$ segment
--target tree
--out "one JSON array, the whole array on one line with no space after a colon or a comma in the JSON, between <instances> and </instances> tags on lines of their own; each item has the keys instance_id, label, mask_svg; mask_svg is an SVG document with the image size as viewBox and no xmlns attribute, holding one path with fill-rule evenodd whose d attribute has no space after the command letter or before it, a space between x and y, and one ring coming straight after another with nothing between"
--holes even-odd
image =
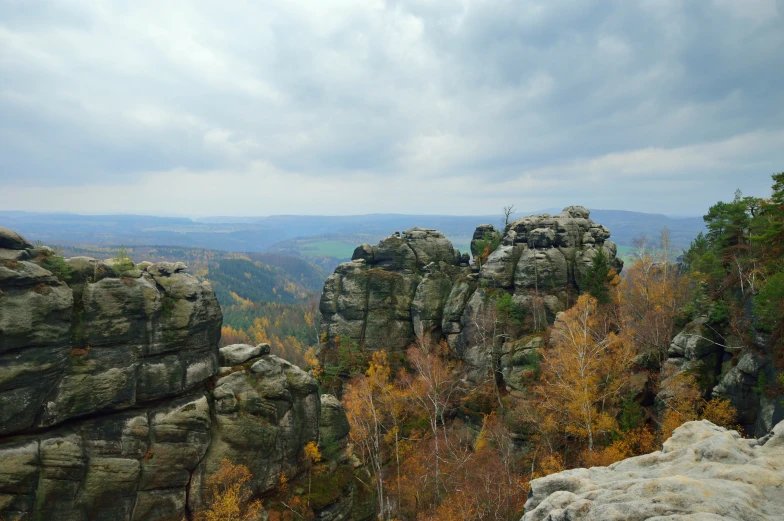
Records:
<instances>
[{"instance_id":1,"label":"tree","mask_svg":"<svg viewBox=\"0 0 784 521\"><path fill-rule=\"evenodd\" d=\"M667 358L667 350L674 335L675 320L680 309L688 299L688 281L677 269L670 269L666 256L668 235L663 231L662 238L662 247L657 251L646 247L637 255L634 263L626 270L625 275L615 290L618 314L617 321L626 335L633 340L637 353L652 356L659 364Z\"/></svg>"},{"instance_id":2,"label":"tree","mask_svg":"<svg viewBox=\"0 0 784 521\"><path fill-rule=\"evenodd\" d=\"M609 283L615 273L610 265L609 258L603 248L599 248L593 258L591 266L582 281L583 288L601 304L606 304L610 302L610 294Z\"/></svg>"},{"instance_id":3,"label":"tree","mask_svg":"<svg viewBox=\"0 0 784 521\"><path fill-rule=\"evenodd\" d=\"M120 246L117 253L116 257L112 261L112 268L118 276L119 275L125 272L134 268L134 263L128 252L124 246Z\"/></svg>"},{"instance_id":4,"label":"tree","mask_svg":"<svg viewBox=\"0 0 784 521\"><path fill-rule=\"evenodd\" d=\"M765 251L765 258L774 263L780 263L784 254L784 172L772 175L774 183L772 187L772 194L771 198L762 202L761 213L765 220L765 225L758 236L754 237L762 246Z\"/></svg>"},{"instance_id":5,"label":"tree","mask_svg":"<svg viewBox=\"0 0 784 521\"><path fill-rule=\"evenodd\" d=\"M537 404L543 414L543 428L557 430L586 444L588 450L593 450L599 436L619 429L614 414L629 383L635 353L628 340L612 332L608 320L600 313L597 300L592 296L585 294L580 296L574 307L560 315L553 328L551 336L551 346L542 353L541 380L534 391L538 400Z\"/></svg>"},{"instance_id":6,"label":"tree","mask_svg":"<svg viewBox=\"0 0 784 521\"><path fill-rule=\"evenodd\" d=\"M454 370L454 364L446 360L449 349L443 341L436 349L431 349L427 346L412 347L408 351L408 360L415 371L415 375L410 384L410 396L427 415L427 420L432 434L434 465L433 471L434 479L434 496L436 504L440 503L442 488L441 468L443 455L442 453L443 445L449 443L444 414L458 389L459 380Z\"/></svg>"},{"instance_id":7,"label":"tree","mask_svg":"<svg viewBox=\"0 0 784 521\"><path fill-rule=\"evenodd\" d=\"M317 442L312 441L305 445L303 451L308 473L308 492L307 507L310 507L310 498L312 486L312 469L315 464L319 463L322 459L321 453L319 451Z\"/></svg>"},{"instance_id":8,"label":"tree","mask_svg":"<svg viewBox=\"0 0 784 521\"><path fill-rule=\"evenodd\" d=\"M219 468L216 473L210 476L206 481L209 497L207 510L197 515L198 521L257 521L263 505L260 500L250 501L251 493L248 484L253 476L245 465L234 465L228 459L223 459L220 463Z\"/></svg>"},{"instance_id":9,"label":"tree","mask_svg":"<svg viewBox=\"0 0 784 521\"><path fill-rule=\"evenodd\" d=\"M736 422L737 412L727 399L715 398L709 401L702 398L695 375L679 372L673 367L668 367L663 374L664 379L661 385L661 392L656 396L663 408L660 418L661 439L663 441L671 437L673 431L683 423L703 418L726 428L737 428Z\"/></svg>"},{"instance_id":10,"label":"tree","mask_svg":"<svg viewBox=\"0 0 784 521\"><path fill-rule=\"evenodd\" d=\"M754 300L754 309L758 319L758 328L768 331L772 331L784 321L784 272L778 272L769 277L764 286Z\"/></svg>"},{"instance_id":11,"label":"tree","mask_svg":"<svg viewBox=\"0 0 784 521\"><path fill-rule=\"evenodd\" d=\"M504 220L503 221L504 231L505 231L509 223L510 216L514 213L515 213L515 206L513 203L512 205L506 206L503 207Z\"/></svg>"},{"instance_id":12,"label":"tree","mask_svg":"<svg viewBox=\"0 0 784 521\"><path fill-rule=\"evenodd\" d=\"M476 251L475 260L481 266L487 259L492 252L496 250L501 243L502 237L500 233L495 231L489 231L484 234L482 238L476 241L475 246Z\"/></svg>"},{"instance_id":13,"label":"tree","mask_svg":"<svg viewBox=\"0 0 784 521\"><path fill-rule=\"evenodd\" d=\"M354 377L346 386L343 401L350 426L350 435L352 442L359 452L360 459L372 469L372 475L375 482L378 510L381 520L389 519L390 509L388 504L383 472L386 459L385 448L385 421L388 412L384 410L385 398L391 391L390 377L391 373L386 351L373 352L367 371Z\"/></svg>"}]
</instances>

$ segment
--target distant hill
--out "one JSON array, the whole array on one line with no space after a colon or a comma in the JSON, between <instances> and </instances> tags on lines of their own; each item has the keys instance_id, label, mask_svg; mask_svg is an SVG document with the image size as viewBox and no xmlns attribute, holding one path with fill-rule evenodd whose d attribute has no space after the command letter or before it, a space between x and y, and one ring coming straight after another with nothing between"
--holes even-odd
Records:
<instances>
[{"instance_id":1,"label":"distant hill","mask_svg":"<svg viewBox=\"0 0 784 521\"><path fill-rule=\"evenodd\" d=\"M466 251L474 230L478 225L488 223L501 226L501 215L466 216L380 214L345 216L308 216L286 215L252 218L213 217L195 220L186 218L125 215L95 216L17 212L0 212L0 225L16 230L33 240L69 246L91 246L124 245L129 247L158 245L240 252L268 252L298 256L319 265L329 273L337 263L350 257L354 247L364 242L373 243L390 234L417 226L441 230L461 251ZM591 218L611 229L613 240L622 247L631 247L634 238L642 234L655 239L663 227L670 228L673 249L687 248L690 241L705 227L700 217L671 218L664 215L615 210L592 210ZM535 213L520 211L513 218Z\"/></svg>"}]
</instances>

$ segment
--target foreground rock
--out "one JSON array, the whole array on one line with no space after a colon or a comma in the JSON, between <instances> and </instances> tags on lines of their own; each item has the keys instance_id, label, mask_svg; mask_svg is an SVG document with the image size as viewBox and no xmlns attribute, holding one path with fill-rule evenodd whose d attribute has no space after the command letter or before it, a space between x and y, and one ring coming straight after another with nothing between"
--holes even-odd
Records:
<instances>
[{"instance_id":1,"label":"foreground rock","mask_svg":"<svg viewBox=\"0 0 784 521\"><path fill-rule=\"evenodd\" d=\"M687 423L677 429L659 452L624 460L607 467L569 470L532 481L532 490L522 521L576 521L580 520L625 521L776 521L784 519L784 422L778 424L768 436L757 440L740 438L737 432L725 430L707 421Z\"/></svg>"},{"instance_id":2,"label":"foreground rock","mask_svg":"<svg viewBox=\"0 0 784 521\"><path fill-rule=\"evenodd\" d=\"M115 263L80 257L64 260L47 247L35 247L13 231L0 228L0 519L23 521L179 521L204 508L207 477L215 472L223 458L248 467L255 477L250 486L257 495L272 492L283 474L292 479L303 472L302 447L319 439L322 406L314 377L270 353L269 345L234 345L218 350L222 316L210 283L189 275L183 263ZM332 446L341 447L346 444L345 413L329 396L323 436ZM336 521L345 520L352 507L350 482L319 506L330 514L321 518ZM350 466L344 455L334 465Z\"/></svg>"},{"instance_id":3,"label":"foreground rock","mask_svg":"<svg viewBox=\"0 0 784 521\"><path fill-rule=\"evenodd\" d=\"M618 272L623 268L608 229L590 220L588 209L573 206L556 215L542 214L512 221L502 233L490 225L480 225L475 232L470 246L476 259L470 267L467 254L461 254L439 231L416 228L387 237L374 247L364 243L355 250L352 261L340 265L325 283L320 305L322 333L328 347L335 348L337 343L350 343L372 352L379 349L402 350L415 342L436 343L444 339L453 351L478 373L483 373L492 359L490 352L501 347L493 344L495 335L490 331L497 320L489 300L508 292L525 316L514 338L537 331L553 321L556 314L566 308L571 299L580 289L596 255L602 251ZM517 387L521 370L510 365L500 368L504 374L516 374L505 383L511 387ZM483 262L477 261L483 252L489 254ZM325 349L324 356L330 357L330 349Z\"/></svg>"}]
</instances>

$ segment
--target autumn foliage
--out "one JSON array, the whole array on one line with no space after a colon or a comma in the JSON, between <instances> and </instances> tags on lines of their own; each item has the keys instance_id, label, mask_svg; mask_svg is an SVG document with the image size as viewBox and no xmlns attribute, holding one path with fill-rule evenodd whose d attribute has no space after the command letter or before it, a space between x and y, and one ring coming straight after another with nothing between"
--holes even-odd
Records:
<instances>
[{"instance_id":1,"label":"autumn foliage","mask_svg":"<svg viewBox=\"0 0 784 521\"><path fill-rule=\"evenodd\" d=\"M218 471L206 479L209 497L207 510L196 517L200 521L256 521L262 509L261 501L257 500L251 501L251 493L248 484L252 480L252 475L246 466L233 464L226 459L221 461Z\"/></svg>"}]
</instances>

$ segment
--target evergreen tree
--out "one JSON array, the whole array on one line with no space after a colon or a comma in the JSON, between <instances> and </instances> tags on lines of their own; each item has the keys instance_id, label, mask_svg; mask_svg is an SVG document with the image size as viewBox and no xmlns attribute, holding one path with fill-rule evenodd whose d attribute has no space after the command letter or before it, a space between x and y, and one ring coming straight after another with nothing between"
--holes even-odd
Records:
<instances>
[{"instance_id":1,"label":"evergreen tree","mask_svg":"<svg viewBox=\"0 0 784 521\"><path fill-rule=\"evenodd\" d=\"M610 302L610 291L608 285L608 281L611 270L609 259L607 255L602 248L599 248L596 254L593 258L591 267L586 274L583 281L583 288L601 304L605 304Z\"/></svg>"}]
</instances>

